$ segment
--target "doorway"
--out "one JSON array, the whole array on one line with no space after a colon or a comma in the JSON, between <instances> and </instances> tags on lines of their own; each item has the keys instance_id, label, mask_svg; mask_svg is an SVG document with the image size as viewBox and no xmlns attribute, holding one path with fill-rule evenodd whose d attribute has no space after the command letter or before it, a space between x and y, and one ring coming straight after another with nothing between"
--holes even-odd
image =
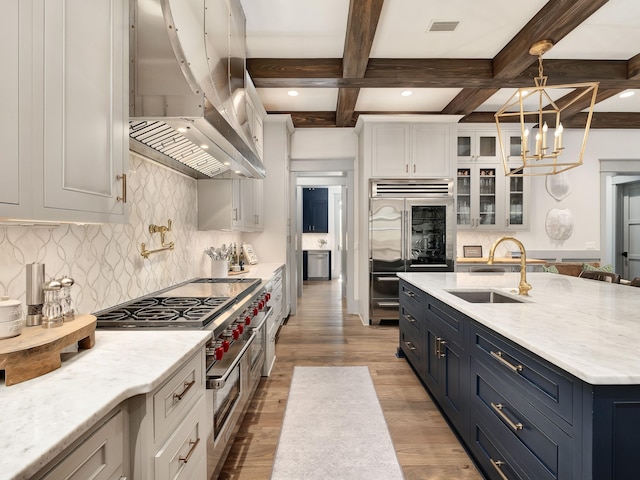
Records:
<instances>
[{"instance_id":1,"label":"doorway","mask_svg":"<svg viewBox=\"0 0 640 480\"><path fill-rule=\"evenodd\" d=\"M620 223L620 235L622 243L621 258L623 277L630 280L640 276L640 180L629 183L622 184L622 217Z\"/></svg>"}]
</instances>

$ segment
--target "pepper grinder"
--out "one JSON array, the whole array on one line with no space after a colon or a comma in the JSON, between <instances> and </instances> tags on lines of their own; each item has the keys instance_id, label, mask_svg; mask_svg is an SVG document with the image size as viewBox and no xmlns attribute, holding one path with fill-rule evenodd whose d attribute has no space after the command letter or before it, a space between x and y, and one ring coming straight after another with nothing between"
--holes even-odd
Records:
<instances>
[{"instance_id":1,"label":"pepper grinder","mask_svg":"<svg viewBox=\"0 0 640 480\"><path fill-rule=\"evenodd\" d=\"M41 286L44 292L44 304L42 308L42 328L55 328L63 325L62 308L60 304L59 296L61 288L60 282L52 279Z\"/></svg>"},{"instance_id":2,"label":"pepper grinder","mask_svg":"<svg viewBox=\"0 0 640 480\"><path fill-rule=\"evenodd\" d=\"M26 272L26 303L27 307L26 326L37 326L41 324L42 320L42 309L44 301L44 296L42 286L44 280L45 264L35 262L27 265Z\"/></svg>"},{"instance_id":3,"label":"pepper grinder","mask_svg":"<svg viewBox=\"0 0 640 480\"><path fill-rule=\"evenodd\" d=\"M71 295L71 286L75 284L74 280L66 275L62 275L64 276L58 280L61 284L60 297L60 303L62 312L63 320L66 321L72 321L75 317L75 306L72 300Z\"/></svg>"}]
</instances>

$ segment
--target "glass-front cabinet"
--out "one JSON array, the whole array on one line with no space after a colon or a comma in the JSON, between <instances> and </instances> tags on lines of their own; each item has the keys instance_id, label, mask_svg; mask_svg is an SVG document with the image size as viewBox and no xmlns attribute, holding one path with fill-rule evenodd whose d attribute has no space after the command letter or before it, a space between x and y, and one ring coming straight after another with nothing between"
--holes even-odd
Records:
<instances>
[{"instance_id":1,"label":"glass-front cabinet","mask_svg":"<svg viewBox=\"0 0 640 480\"><path fill-rule=\"evenodd\" d=\"M501 155L497 133L494 127L494 130L480 131L471 131L459 130L457 135L456 152L458 162L495 162L499 160Z\"/></svg>"},{"instance_id":2,"label":"glass-front cabinet","mask_svg":"<svg viewBox=\"0 0 640 480\"><path fill-rule=\"evenodd\" d=\"M503 209L502 195L504 174L502 165L491 165L463 164L458 164L456 179L457 183L456 213L458 229L479 229L492 230L500 227Z\"/></svg>"}]
</instances>

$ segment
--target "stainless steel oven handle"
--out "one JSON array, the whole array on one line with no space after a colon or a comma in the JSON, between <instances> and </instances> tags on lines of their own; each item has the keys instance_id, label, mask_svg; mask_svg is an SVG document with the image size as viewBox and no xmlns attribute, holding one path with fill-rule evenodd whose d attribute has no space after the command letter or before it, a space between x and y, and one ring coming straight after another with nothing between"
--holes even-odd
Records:
<instances>
[{"instance_id":1,"label":"stainless steel oven handle","mask_svg":"<svg viewBox=\"0 0 640 480\"><path fill-rule=\"evenodd\" d=\"M252 330L250 331L259 330L263 326L267 319L273 312L273 307L269 307L269 308L266 312L262 320L258 325L254 326L253 324L248 327Z\"/></svg>"},{"instance_id":2,"label":"stainless steel oven handle","mask_svg":"<svg viewBox=\"0 0 640 480\"><path fill-rule=\"evenodd\" d=\"M377 282L399 282L399 277L395 276L390 276L392 277L375 277Z\"/></svg>"},{"instance_id":3,"label":"stainless steel oven handle","mask_svg":"<svg viewBox=\"0 0 640 480\"><path fill-rule=\"evenodd\" d=\"M256 332L252 332L250 337L243 346L241 350L236 357L232 363L221 377L217 378L207 378L207 388L214 389L220 389L224 387L226 381L233 371L237 366L240 362L248 349L256 338Z\"/></svg>"}]
</instances>

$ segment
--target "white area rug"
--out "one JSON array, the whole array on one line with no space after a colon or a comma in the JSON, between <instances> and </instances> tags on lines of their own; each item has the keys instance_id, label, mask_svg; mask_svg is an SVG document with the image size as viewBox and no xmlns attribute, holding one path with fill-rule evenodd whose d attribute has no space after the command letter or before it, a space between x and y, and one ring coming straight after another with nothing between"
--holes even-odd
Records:
<instances>
[{"instance_id":1,"label":"white area rug","mask_svg":"<svg viewBox=\"0 0 640 480\"><path fill-rule=\"evenodd\" d=\"M329 479L360 480L382 479L387 480L403 479L403 476L367 366L350 367L295 367L271 479L276 480Z\"/></svg>"}]
</instances>

